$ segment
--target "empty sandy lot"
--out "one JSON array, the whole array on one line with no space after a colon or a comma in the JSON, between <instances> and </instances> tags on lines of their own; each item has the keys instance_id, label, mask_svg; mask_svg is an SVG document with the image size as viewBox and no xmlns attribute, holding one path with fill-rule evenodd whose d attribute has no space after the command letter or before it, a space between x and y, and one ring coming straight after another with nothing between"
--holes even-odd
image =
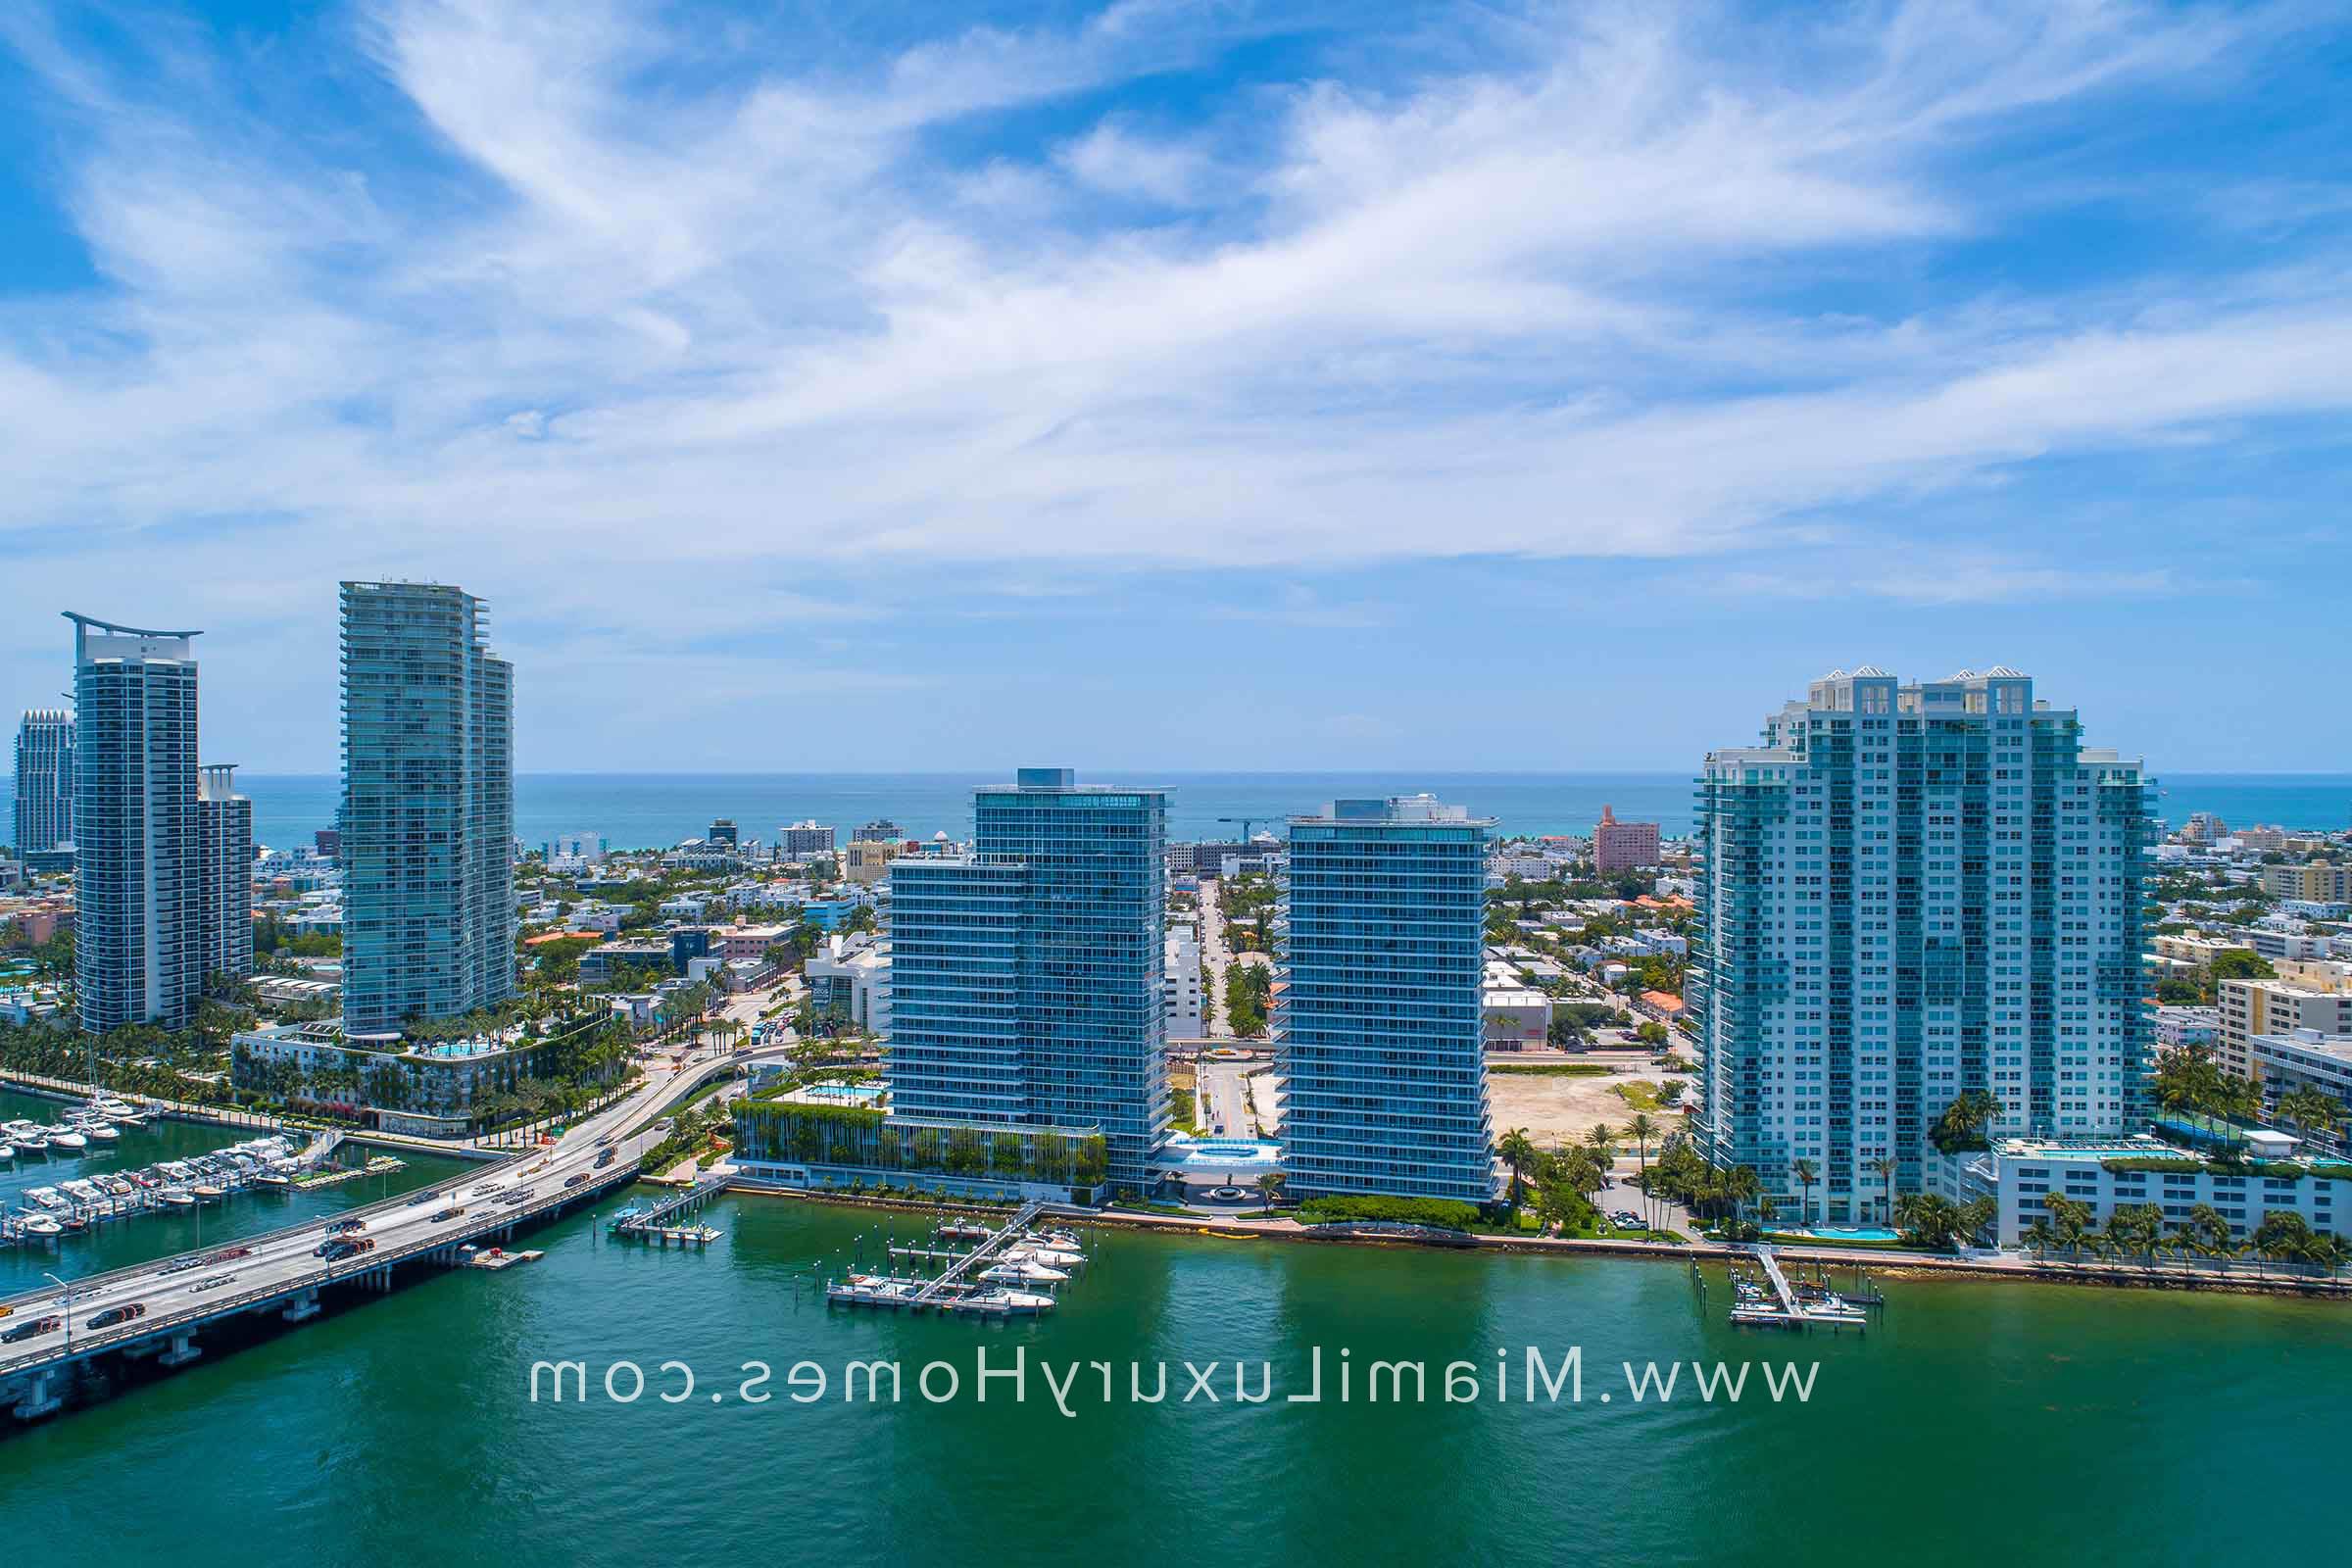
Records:
<instances>
[{"instance_id":1,"label":"empty sandy lot","mask_svg":"<svg viewBox=\"0 0 2352 1568\"><path fill-rule=\"evenodd\" d=\"M1488 1079L1495 1135L1523 1127L1533 1143L1546 1148L1555 1142L1580 1142L1592 1127L1604 1123L1621 1131L1637 1110L1612 1086L1638 1082L1655 1086L1669 1075L1644 1064L1624 1069L1609 1076L1554 1076L1489 1070ZM1651 1117L1663 1126L1679 1124L1681 1117L1654 1110Z\"/></svg>"}]
</instances>

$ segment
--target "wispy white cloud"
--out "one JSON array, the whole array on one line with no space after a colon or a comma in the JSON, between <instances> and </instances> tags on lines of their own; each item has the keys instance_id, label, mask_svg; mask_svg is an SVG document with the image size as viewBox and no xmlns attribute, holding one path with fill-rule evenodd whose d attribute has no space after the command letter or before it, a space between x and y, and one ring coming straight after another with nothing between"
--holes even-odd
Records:
<instances>
[{"instance_id":1,"label":"wispy white cloud","mask_svg":"<svg viewBox=\"0 0 2352 1568\"><path fill-rule=\"evenodd\" d=\"M2340 254L2263 252L2232 271L2102 278L2095 294L1925 283L1911 308L1842 308L1786 287L1795 272L1859 278L1998 237L2030 195L1998 180L2021 127L2061 127L2128 95L2211 92L2293 24L2291 9L2194 11L2122 3L1888 5L1756 21L1708 6L1467 12L1444 50L1384 57L1374 36L1287 81L1250 80L1192 122L1126 106L1121 84L1211 67L1232 37L1284 24L1253 7L1127 2L1067 25L966 29L894 53L798 52L768 32L721 61L689 29L633 5L380 0L319 30L311 53L343 74L256 109L240 62L199 27L158 28L131 61L23 15L0 32L47 87L71 217L106 286L0 305L0 551L24 540L27 586L54 586L105 560L126 595L233 597L200 567L224 532L288 600L338 574L433 574L620 627L638 652L671 649L726 598L695 585L837 574L861 613L883 612L906 569L1254 564L1304 571L1344 563L1466 555L1691 557L1813 544L1825 512L1884 512L2052 458L2127 450L2352 405L2352 317ZM2163 591L2150 573L1932 572L1860 586L1922 602ZM2266 234L2331 212L2333 185L2272 175L2211 200ZM1211 612L1346 630L1380 612L1326 596Z\"/></svg>"}]
</instances>

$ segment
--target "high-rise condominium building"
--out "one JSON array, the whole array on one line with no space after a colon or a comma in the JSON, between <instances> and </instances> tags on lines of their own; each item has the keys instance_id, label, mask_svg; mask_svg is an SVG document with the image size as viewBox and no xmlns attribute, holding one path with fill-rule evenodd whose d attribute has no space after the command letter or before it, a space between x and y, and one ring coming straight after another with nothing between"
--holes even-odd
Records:
<instances>
[{"instance_id":1,"label":"high-rise condominium building","mask_svg":"<svg viewBox=\"0 0 2352 1568\"><path fill-rule=\"evenodd\" d=\"M1023 768L1012 786L975 792L975 840L968 855L903 857L893 862L892 1046L888 1068L894 1116L914 1121L1101 1131L1107 1143L1111 1186L1144 1190L1166 1126L1163 1004L1165 795L1159 791L1078 787L1070 770Z\"/></svg>"},{"instance_id":2,"label":"high-rise condominium building","mask_svg":"<svg viewBox=\"0 0 2352 1568\"><path fill-rule=\"evenodd\" d=\"M240 979L253 973L252 874L254 857L252 802L234 791L233 764L206 764L200 770L196 810L199 852L196 891L200 906L200 976L207 979L217 973Z\"/></svg>"},{"instance_id":3,"label":"high-rise condominium building","mask_svg":"<svg viewBox=\"0 0 2352 1568\"><path fill-rule=\"evenodd\" d=\"M2142 999L2140 883L2152 790L2138 762L2082 747L2080 716L2034 700L2032 678L2004 666L1908 686L1876 668L1833 672L1765 721L1762 746L1709 753L1697 791L1699 942L1687 989L1701 1029L1701 1105L1691 1124L1700 1150L1719 1166L1750 1165L1782 1206L1835 1222L1879 1218L1887 1184L1874 1162L1894 1160L1893 1190L1959 1191L1930 1130L1960 1096L1975 1090L1995 1102L1988 1136L2109 1137L2141 1121L2153 1025ZM1801 1158L1816 1174L1809 1193L1791 1168Z\"/></svg>"},{"instance_id":4,"label":"high-rise condominium building","mask_svg":"<svg viewBox=\"0 0 2352 1568\"><path fill-rule=\"evenodd\" d=\"M75 727L74 714L62 710L34 710L24 713L15 746L14 847L20 855L51 852L73 838Z\"/></svg>"},{"instance_id":5,"label":"high-rise condominium building","mask_svg":"<svg viewBox=\"0 0 2352 1568\"><path fill-rule=\"evenodd\" d=\"M74 750L74 830L76 847L76 985L81 1025L93 1033L143 1021L177 1029L191 1022L204 978L199 889L201 862L197 818L197 664L192 652L193 631L155 631L122 626L68 612L75 630L75 691L78 724Z\"/></svg>"},{"instance_id":6,"label":"high-rise condominium building","mask_svg":"<svg viewBox=\"0 0 2352 1568\"><path fill-rule=\"evenodd\" d=\"M450 1017L496 1005L512 996L516 913L513 893L512 666L485 650L483 603L452 586L393 582L344 582L341 587L344 709L344 801L340 824L344 874L344 1022L348 1034L384 1034L410 1020Z\"/></svg>"},{"instance_id":7,"label":"high-rise condominium building","mask_svg":"<svg viewBox=\"0 0 2352 1568\"><path fill-rule=\"evenodd\" d=\"M1285 1090L1282 1152L1287 1192L1296 1197L1363 1193L1485 1202L1494 1196L1492 1130L1484 1068L1482 989L1487 847L1494 823L1426 796L1336 801L1324 814L1291 819L1281 974L1271 1018Z\"/></svg>"}]
</instances>

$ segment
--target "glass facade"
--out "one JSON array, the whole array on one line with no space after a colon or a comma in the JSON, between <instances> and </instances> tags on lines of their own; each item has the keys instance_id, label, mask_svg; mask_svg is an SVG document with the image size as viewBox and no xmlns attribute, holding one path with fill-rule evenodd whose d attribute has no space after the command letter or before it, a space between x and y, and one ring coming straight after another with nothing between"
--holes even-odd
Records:
<instances>
[{"instance_id":1,"label":"glass facade","mask_svg":"<svg viewBox=\"0 0 2352 1568\"><path fill-rule=\"evenodd\" d=\"M49 852L72 840L75 723L72 714L60 710L37 710L24 712L15 744L15 790L13 846L20 855Z\"/></svg>"},{"instance_id":2,"label":"glass facade","mask_svg":"<svg viewBox=\"0 0 2352 1568\"><path fill-rule=\"evenodd\" d=\"M1690 1124L1701 1151L1719 1166L1752 1165L1767 1191L1792 1212L1809 1196L1790 1171L1800 1157L1816 1170L1810 1217L1842 1224L1883 1218L1889 1193L1956 1189L1929 1130L1963 1093L1991 1097L1990 1136L2112 1136L2140 1120L2153 1028L2140 982L2142 858L2150 831L2150 786L2137 762L2084 748L2079 715L2034 702L2030 677L1999 667L1908 686L1876 669L1833 673L1766 722L1763 747L1711 753L1697 787L1696 878L1699 926L1687 992L1700 1029L1700 1109Z\"/></svg>"},{"instance_id":3,"label":"glass facade","mask_svg":"<svg viewBox=\"0 0 2352 1568\"><path fill-rule=\"evenodd\" d=\"M1425 796L1384 801L1339 801L1322 816L1292 818L1281 924L1281 967L1271 1019L1286 1093L1281 1149L1286 1190L1291 1196L1380 1195L1488 1202L1495 1192L1484 1064L1482 994L1487 847L1494 824Z\"/></svg>"},{"instance_id":4,"label":"glass facade","mask_svg":"<svg viewBox=\"0 0 2352 1568\"><path fill-rule=\"evenodd\" d=\"M216 973L239 979L253 973L252 869L254 858L252 802L234 791L232 765L207 764L201 770L197 807L199 857L198 897L202 903L200 975L207 978Z\"/></svg>"},{"instance_id":5,"label":"glass facade","mask_svg":"<svg viewBox=\"0 0 2352 1568\"><path fill-rule=\"evenodd\" d=\"M201 858L197 824L197 669L190 632L156 632L119 626L68 612L75 627L75 695L78 713L74 812L76 848L76 985L81 1027L96 1033L140 1021L180 1029L192 1021L202 983Z\"/></svg>"},{"instance_id":6,"label":"glass facade","mask_svg":"<svg viewBox=\"0 0 2352 1568\"><path fill-rule=\"evenodd\" d=\"M976 791L974 848L969 856L903 858L892 863L892 1046L889 1061L893 1115L925 1121L1099 1130L1108 1140L1110 1184L1142 1191L1152 1179L1152 1157L1167 1129L1163 1018L1165 796L1157 791L1080 788L1066 769L1022 769L1013 788Z\"/></svg>"},{"instance_id":7,"label":"glass facade","mask_svg":"<svg viewBox=\"0 0 2352 1568\"><path fill-rule=\"evenodd\" d=\"M392 1033L408 1020L451 1017L498 1005L513 994L516 914L513 893L512 668L485 651L482 602L455 588L433 584L347 582L342 585L344 796L340 827L344 887L344 1023L352 1035Z\"/></svg>"}]
</instances>

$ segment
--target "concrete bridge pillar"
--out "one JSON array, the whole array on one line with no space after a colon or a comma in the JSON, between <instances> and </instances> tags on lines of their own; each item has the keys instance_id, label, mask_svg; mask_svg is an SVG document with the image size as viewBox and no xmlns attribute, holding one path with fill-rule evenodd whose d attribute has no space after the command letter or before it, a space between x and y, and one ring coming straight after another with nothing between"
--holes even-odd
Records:
<instances>
[{"instance_id":1,"label":"concrete bridge pillar","mask_svg":"<svg viewBox=\"0 0 2352 1568\"><path fill-rule=\"evenodd\" d=\"M280 1315L287 1323L300 1323L318 1314L319 1310L318 1292L315 1287L303 1291L291 1299Z\"/></svg>"},{"instance_id":2,"label":"concrete bridge pillar","mask_svg":"<svg viewBox=\"0 0 2352 1568\"><path fill-rule=\"evenodd\" d=\"M174 1331L171 1337L170 1347L158 1359L158 1364L167 1367L177 1367L200 1357L203 1352L193 1345L194 1330Z\"/></svg>"},{"instance_id":3,"label":"concrete bridge pillar","mask_svg":"<svg viewBox=\"0 0 2352 1568\"><path fill-rule=\"evenodd\" d=\"M13 1407L17 1419L29 1421L55 1412L63 1406L61 1395L63 1374L55 1369L45 1369L31 1375L22 1387L23 1398Z\"/></svg>"}]
</instances>

